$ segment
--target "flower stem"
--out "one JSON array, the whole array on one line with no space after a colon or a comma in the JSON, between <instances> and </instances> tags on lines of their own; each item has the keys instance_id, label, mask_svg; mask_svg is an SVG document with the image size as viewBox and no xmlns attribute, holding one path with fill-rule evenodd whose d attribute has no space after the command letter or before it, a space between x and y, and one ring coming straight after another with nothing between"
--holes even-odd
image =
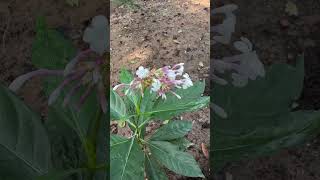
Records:
<instances>
[{"instance_id":1,"label":"flower stem","mask_svg":"<svg viewBox=\"0 0 320 180\"><path fill-rule=\"evenodd\" d=\"M95 119L93 119L90 123L90 124L87 135L87 145L89 148L88 161L88 165L90 172L89 179L92 180L94 179L95 171L97 164L96 154L97 146L97 139L100 127L103 111L99 108L97 111Z\"/></svg>"}]
</instances>

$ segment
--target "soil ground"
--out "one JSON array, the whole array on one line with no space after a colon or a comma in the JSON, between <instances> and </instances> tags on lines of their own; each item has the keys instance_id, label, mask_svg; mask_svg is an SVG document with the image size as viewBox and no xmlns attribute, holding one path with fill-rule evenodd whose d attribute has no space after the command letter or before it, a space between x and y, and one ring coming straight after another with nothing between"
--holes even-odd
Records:
<instances>
[{"instance_id":1,"label":"soil ground","mask_svg":"<svg viewBox=\"0 0 320 180\"><path fill-rule=\"evenodd\" d=\"M250 1L250 3L246 0L225 1L216 1L216 5L225 3L226 4L232 3L236 4L240 7L236 12L237 22L234 36L234 40L238 40L242 36L246 37L252 42L257 53L261 60L267 65L274 63L293 63L297 53L303 51L305 54L305 69L306 73L304 89L299 104L304 109L320 109L320 56L319 52L320 28L319 20L320 10L320 2L316 0L302 1L293 1L298 7L298 17L289 17L285 10L287 1L271 0L266 1L262 0ZM320 179L320 139L317 138L312 141L297 149L286 149L269 157L265 157L254 160L243 161L239 163L233 163L226 167L222 173L222 176L219 176L215 179L240 180L316 180ZM218 49L215 55L219 57L230 54L230 51L225 49L225 46Z\"/></svg>"},{"instance_id":2,"label":"soil ground","mask_svg":"<svg viewBox=\"0 0 320 180\"><path fill-rule=\"evenodd\" d=\"M185 71L190 74L193 80L207 80L209 72L209 46L210 42L209 37L209 0L138 0L134 2L141 8L131 9L125 6L120 6L112 5L111 16L111 78L113 85L118 83L118 76L120 68L126 68L135 71L139 66L160 68L166 65L173 65L179 63L185 63ZM209 126L209 109L205 109L197 112L186 114L179 118L193 121L193 128L187 137L194 145L189 150L194 156L206 176L209 174L208 164L208 160L203 154L201 147L201 142L209 146ZM170 179L193 179L178 176L169 171ZM126 135L129 130L121 129L115 129L116 126L112 129L119 134ZM151 126L148 131L152 131L155 126Z\"/></svg>"}]
</instances>

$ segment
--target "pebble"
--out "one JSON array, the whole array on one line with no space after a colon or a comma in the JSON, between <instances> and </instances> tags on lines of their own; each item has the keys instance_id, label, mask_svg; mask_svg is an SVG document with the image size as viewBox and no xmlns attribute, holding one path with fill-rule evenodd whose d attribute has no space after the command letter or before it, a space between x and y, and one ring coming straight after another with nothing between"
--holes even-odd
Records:
<instances>
[{"instance_id":1,"label":"pebble","mask_svg":"<svg viewBox=\"0 0 320 180\"><path fill-rule=\"evenodd\" d=\"M203 61L202 63L200 60L199 65L201 68L204 67Z\"/></svg>"}]
</instances>

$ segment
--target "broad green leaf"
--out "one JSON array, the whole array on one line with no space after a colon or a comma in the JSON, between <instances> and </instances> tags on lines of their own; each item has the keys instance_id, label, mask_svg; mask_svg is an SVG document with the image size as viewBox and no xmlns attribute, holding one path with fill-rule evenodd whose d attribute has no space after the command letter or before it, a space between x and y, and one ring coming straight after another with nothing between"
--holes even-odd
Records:
<instances>
[{"instance_id":1,"label":"broad green leaf","mask_svg":"<svg viewBox=\"0 0 320 180\"><path fill-rule=\"evenodd\" d=\"M125 84L129 84L134 78L131 72L125 69L121 69L120 73L120 77L118 78L120 78L120 82Z\"/></svg>"},{"instance_id":2,"label":"broad green leaf","mask_svg":"<svg viewBox=\"0 0 320 180\"><path fill-rule=\"evenodd\" d=\"M189 147L194 145L194 144L185 138L183 137L184 138L180 138L169 141L171 143L177 146L178 146L180 151L186 151Z\"/></svg>"},{"instance_id":3,"label":"broad green leaf","mask_svg":"<svg viewBox=\"0 0 320 180\"><path fill-rule=\"evenodd\" d=\"M66 0L66 3L71 6L73 7L77 6L75 7L79 6L79 0Z\"/></svg>"},{"instance_id":4,"label":"broad green leaf","mask_svg":"<svg viewBox=\"0 0 320 180\"><path fill-rule=\"evenodd\" d=\"M115 91L111 90L110 91L110 114L111 120L123 120L127 115L126 108L125 104L123 100Z\"/></svg>"},{"instance_id":5,"label":"broad green leaf","mask_svg":"<svg viewBox=\"0 0 320 180\"><path fill-rule=\"evenodd\" d=\"M144 96L142 97L139 109L141 116L140 114L139 124L144 124L150 120L151 118L151 114L149 114L150 110L151 112L153 107L156 100L157 94L153 92L150 91L150 89L146 89L144 93Z\"/></svg>"},{"instance_id":6,"label":"broad green leaf","mask_svg":"<svg viewBox=\"0 0 320 180\"><path fill-rule=\"evenodd\" d=\"M165 173L163 168L160 166L159 162L158 162L151 156L145 154L145 164L146 174L149 180L168 180L168 178Z\"/></svg>"},{"instance_id":7,"label":"broad green leaf","mask_svg":"<svg viewBox=\"0 0 320 180\"><path fill-rule=\"evenodd\" d=\"M104 114L102 118L100 123L100 127L97 139L97 148L96 146L97 152L96 151L97 160L97 164L103 164L107 165L106 168L103 169L96 172L96 176L95 180L105 180L109 179L110 175L109 173L110 171L109 166L110 162L109 159L110 159L109 155L110 151L110 147L109 143L110 137L109 128L108 128L110 125L109 116L106 114Z\"/></svg>"},{"instance_id":8,"label":"broad green leaf","mask_svg":"<svg viewBox=\"0 0 320 180\"><path fill-rule=\"evenodd\" d=\"M129 139L127 138L115 135L111 135L111 159L110 168L111 166L110 175L110 179L113 180L140 180L144 179L144 154L136 139L135 140L135 136Z\"/></svg>"},{"instance_id":9,"label":"broad green leaf","mask_svg":"<svg viewBox=\"0 0 320 180\"><path fill-rule=\"evenodd\" d=\"M32 62L37 68L58 69L62 69L69 61L69 60L73 58L76 52L76 50L73 45L72 42L64 38L62 34L55 30L51 29L47 26L44 18L40 16L37 20L36 31L36 37L33 43L32 50Z\"/></svg>"},{"instance_id":10,"label":"broad green leaf","mask_svg":"<svg viewBox=\"0 0 320 180\"><path fill-rule=\"evenodd\" d=\"M155 104L151 112L153 113L154 118L157 118L163 120L169 119L174 116L176 116L184 112L194 111L204 107L208 105L209 101L209 97L204 96L203 98L202 95L204 91L205 83L203 82L196 82L193 86L186 89L178 89L177 88L176 93L181 96L181 99L178 99L175 95L169 94L167 95L167 99L165 100L159 98Z\"/></svg>"},{"instance_id":11,"label":"broad green leaf","mask_svg":"<svg viewBox=\"0 0 320 180\"><path fill-rule=\"evenodd\" d=\"M21 180L19 179L31 180L40 175L47 173L51 165L51 153L49 141L47 133L41 122L40 117L34 113L21 101L4 86L0 85L0 175L4 177L6 176L13 180Z\"/></svg>"},{"instance_id":12,"label":"broad green leaf","mask_svg":"<svg viewBox=\"0 0 320 180\"><path fill-rule=\"evenodd\" d=\"M204 177L197 163L193 157L193 156L188 153L180 151L179 152L179 147L169 142L163 141L150 141L149 143L149 147L151 151L152 156L168 169L178 174L190 177Z\"/></svg>"},{"instance_id":13,"label":"broad green leaf","mask_svg":"<svg viewBox=\"0 0 320 180\"><path fill-rule=\"evenodd\" d=\"M49 109L48 117L45 121L45 125L48 130L49 137L51 146L51 151L52 161L53 167L59 167L59 169L72 169L76 167L81 167L83 162L86 158L83 150L79 136L76 131L71 128L72 126L68 124L67 119L60 117L61 113L55 112L58 110L51 107ZM77 173L78 179L81 179L82 174Z\"/></svg>"},{"instance_id":14,"label":"broad green leaf","mask_svg":"<svg viewBox=\"0 0 320 180\"><path fill-rule=\"evenodd\" d=\"M60 171L50 172L44 175L37 177L36 180L64 180L68 177L74 174L81 173L84 171L86 171L86 169L70 169L72 170L68 170Z\"/></svg>"},{"instance_id":15,"label":"broad green leaf","mask_svg":"<svg viewBox=\"0 0 320 180\"><path fill-rule=\"evenodd\" d=\"M167 140L167 141L176 139L184 137L192 128L192 122L186 121L182 121L176 120L178 121L172 121L165 125L161 127L154 133L150 139L153 140Z\"/></svg>"},{"instance_id":16,"label":"broad green leaf","mask_svg":"<svg viewBox=\"0 0 320 180\"><path fill-rule=\"evenodd\" d=\"M215 85L214 93L212 94L212 98L215 103L224 108L228 116L227 120L213 114L215 125L211 132L214 138L210 139L213 149L212 153L214 169L218 170L227 162L231 162L258 156L267 155L280 150L283 148L287 148L305 141L318 133L320 129L320 112L299 111L293 112L291 110L292 105L299 96L303 88L304 70L304 66L303 59L299 58L295 67L284 64L276 64L271 66L268 70L265 78L252 81L244 88L237 88L230 85L225 86Z\"/></svg>"},{"instance_id":17,"label":"broad green leaf","mask_svg":"<svg viewBox=\"0 0 320 180\"><path fill-rule=\"evenodd\" d=\"M79 136L82 141L83 141L88 131L89 125L91 120L95 118L96 118L96 113L99 108L100 108L98 103L97 101L96 94L92 94L87 98L85 102L80 109L78 111L76 107L78 100L79 102L80 92L73 97L72 98L69 105L65 107L62 107L62 97L64 97L63 93L60 99L53 105L49 107L49 114L48 118L50 118L52 112L52 115L65 121L67 125L69 125Z\"/></svg>"}]
</instances>

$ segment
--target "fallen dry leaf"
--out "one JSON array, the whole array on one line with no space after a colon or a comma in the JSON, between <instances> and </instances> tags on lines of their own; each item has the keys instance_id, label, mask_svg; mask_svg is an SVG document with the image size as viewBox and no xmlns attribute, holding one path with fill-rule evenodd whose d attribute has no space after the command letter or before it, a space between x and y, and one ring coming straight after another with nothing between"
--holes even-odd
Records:
<instances>
[{"instance_id":1,"label":"fallen dry leaf","mask_svg":"<svg viewBox=\"0 0 320 180\"><path fill-rule=\"evenodd\" d=\"M173 40L173 42L177 43L175 44L179 44L181 43L177 40Z\"/></svg>"},{"instance_id":2,"label":"fallen dry leaf","mask_svg":"<svg viewBox=\"0 0 320 180\"><path fill-rule=\"evenodd\" d=\"M208 160L209 158L209 153L207 148L205 144L203 143L201 143L201 148L204 155Z\"/></svg>"}]
</instances>

